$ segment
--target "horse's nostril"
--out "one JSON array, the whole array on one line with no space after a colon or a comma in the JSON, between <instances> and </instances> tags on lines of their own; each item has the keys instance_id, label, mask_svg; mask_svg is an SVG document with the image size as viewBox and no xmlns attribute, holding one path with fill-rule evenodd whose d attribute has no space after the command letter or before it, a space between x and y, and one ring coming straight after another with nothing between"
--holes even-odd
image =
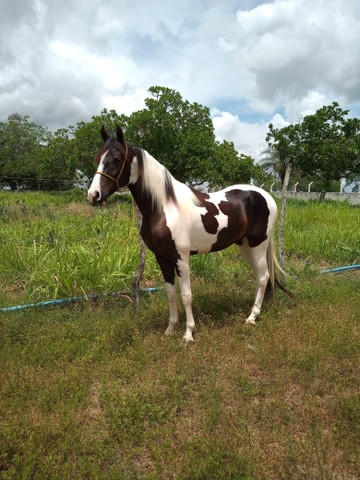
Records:
<instances>
[{"instance_id":1,"label":"horse's nostril","mask_svg":"<svg viewBox=\"0 0 360 480\"><path fill-rule=\"evenodd\" d=\"M93 191L89 191L88 194L88 201L94 205L98 204L101 198L101 193L97 190Z\"/></svg>"}]
</instances>

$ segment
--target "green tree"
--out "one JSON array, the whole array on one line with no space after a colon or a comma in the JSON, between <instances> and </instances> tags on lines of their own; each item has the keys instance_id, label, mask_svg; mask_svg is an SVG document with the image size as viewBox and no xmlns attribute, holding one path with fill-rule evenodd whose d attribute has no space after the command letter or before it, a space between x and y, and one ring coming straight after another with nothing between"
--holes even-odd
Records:
<instances>
[{"instance_id":1,"label":"green tree","mask_svg":"<svg viewBox=\"0 0 360 480\"><path fill-rule=\"evenodd\" d=\"M74 136L74 127L62 128L50 134L46 147L41 150L41 157L38 162L37 173L38 177L44 180L48 180L48 182L42 182L42 189L47 188L51 189L56 188L60 189L72 186L71 180L74 179L76 167L75 161L74 148L75 143ZM60 181L58 184L53 183ZM66 184L65 180L69 180Z\"/></svg>"},{"instance_id":2,"label":"green tree","mask_svg":"<svg viewBox=\"0 0 360 480\"><path fill-rule=\"evenodd\" d=\"M133 113L129 116L119 115L116 111L104 109L99 116L93 116L90 122L80 122L74 132L73 152L70 163L87 175L92 176L95 168L92 160L102 141L99 134L102 124L110 134L114 134L117 124L121 125L125 132L126 141L145 149L168 168L178 180L194 184L200 184L206 182L213 186L222 186L234 183L249 183L250 179L259 181L265 177L260 167L254 164L253 158L243 155L239 155L231 142L220 143L215 141L214 129L209 109L197 103L192 103L183 99L179 92L165 87L154 86L149 89L150 96L145 100L146 108Z\"/></svg>"},{"instance_id":3,"label":"green tree","mask_svg":"<svg viewBox=\"0 0 360 480\"><path fill-rule=\"evenodd\" d=\"M253 181L255 184L259 184L263 183L266 177L262 169L259 165L256 165L253 158L247 155L241 154L239 155L235 148L233 142L226 141L220 142L216 142L214 146L214 151L213 160L207 171L208 171L208 182L211 188L218 187L224 187L228 185L244 183L248 184Z\"/></svg>"},{"instance_id":4,"label":"green tree","mask_svg":"<svg viewBox=\"0 0 360 480\"><path fill-rule=\"evenodd\" d=\"M213 158L215 137L209 109L197 103L191 103L187 100L183 100L180 94L174 90L164 87L154 86L149 89L150 97L145 100L146 108L129 116L126 128L126 138L131 142L147 150L170 170L174 176L180 180L195 184L201 183L207 179L207 167Z\"/></svg>"},{"instance_id":5,"label":"green tree","mask_svg":"<svg viewBox=\"0 0 360 480\"><path fill-rule=\"evenodd\" d=\"M321 183L324 190L328 190L332 181L338 181L342 178L346 178L360 173L360 160L358 140L360 131L360 119L346 119L349 111L341 109L335 101L332 105L322 107L313 115L306 116L302 124L302 134L304 146L303 154L301 160L301 168L303 172Z\"/></svg>"},{"instance_id":6,"label":"green tree","mask_svg":"<svg viewBox=\"0 0 360 480\"><path fill-rule=\"evenodd\" d=\"M19 181L24 185L31 186L31 179L37 178L39 161L42 157L43 150L45 149L49 138L49 133L47 129L30 121L29 116L22 116L16 113L9 116L7 121L0 123L0 171L1 178L9 184L12 188L16 188ZM18 179L16 182L15 177Z\"/></svg>"},{"instance_id":7,"label":"green tree","mask_svg":"<svg viewBox=\"0 0 360 480\"><path fill-rule=\"evenodd\" d=\"M114 136L117 124L123 125L127 123L127 117L120 115L114 110L103 109L99 115L93 116L90 122L79 122L74 132L73 150L70 162L72 166L80 170L85 174L89 176L93 175L96 168L94 165L94 158L103 141L100 136L100 128L104 125L108 132Z\"/></svg>"},{"instance_id":8,"label":"green tree","mask_svg":"<svg viewBox=\"0 0 360 480\"><path fill-rule=\"evenodd\" d=\"M273 166L282 176L285 169L286 162L290 162L293 167L292 171L298 180L314 181L320 189L329 190L335 181L339 182L340 178L354 178L360 175L360 120L356 118L347 118L349 111L341 108L338 103L333 101L332 105L321 107L315 114L305 116L303 120L295 125L290 125L281 129L275 129L271 123L269 127L269 132L266 138L274 162Z\"/></svg>"}]
</instances>

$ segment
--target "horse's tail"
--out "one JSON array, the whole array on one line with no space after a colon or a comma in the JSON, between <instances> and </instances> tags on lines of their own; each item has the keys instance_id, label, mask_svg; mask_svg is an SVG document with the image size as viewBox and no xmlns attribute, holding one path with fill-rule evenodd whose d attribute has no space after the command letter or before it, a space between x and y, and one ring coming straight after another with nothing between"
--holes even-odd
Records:
<instances>
[{"instance_id":1,"label":"horse's tail","mask_svg":"<svg viewBox=\"0 0 360 480\"><path fill-rule=\"evenodd\" d=\"M294 294L285 287L278 279L276 275L277 272L281 273L284 278L288 276L287 274L280 265L277 258L275 251L274 240L273 235L271 235L268 247L267 254L267 259L269 272L270 276L267 288L267 292L272 299L272 297L276 286L283 290L286 294L292 298L294 298Z\"/></svg>"}]
</instances>

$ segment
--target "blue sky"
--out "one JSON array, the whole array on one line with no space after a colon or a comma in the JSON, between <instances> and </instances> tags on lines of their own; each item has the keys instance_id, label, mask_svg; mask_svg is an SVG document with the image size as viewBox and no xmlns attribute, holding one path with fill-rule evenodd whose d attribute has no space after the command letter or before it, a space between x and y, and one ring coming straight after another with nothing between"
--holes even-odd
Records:
<instances>
[{"instance_id":1,"label":"blue sky","mask_svg":"<svg viewBox=\"0 0 360 480\"><path fill-rule=\"evenodd\" d=\"M177 2L166 0L89 0L85 1L71 0L0 0L0 121L15 112L30 115L31 119L52 129L74 125L79 121L86 121L106 107L127 115L143 107L149 86L158 85L174 88L186 99L206 105L211 109L217 138L233 141L239 152L258 156L264 148L268 122L281 127L335 100L357 117L360 112L360 2L356 0L277 0L266 2L247 0L184 0Z\"/></svg>"}]
</instances>

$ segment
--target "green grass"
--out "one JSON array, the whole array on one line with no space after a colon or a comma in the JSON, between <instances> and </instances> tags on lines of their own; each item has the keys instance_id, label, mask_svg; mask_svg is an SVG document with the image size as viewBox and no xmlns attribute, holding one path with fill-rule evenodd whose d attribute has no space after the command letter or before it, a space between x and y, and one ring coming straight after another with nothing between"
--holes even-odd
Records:
<instances>
[{"instance_id":1,"label":"green grass","mask_svg":"<svg viewBox=\"0 0 360 480\"><path fill-rule=\"evenodd\" d=\"M278 291L273 303L266 306L257 327L251 329L243 324L253 300L254 279L235 249L209 256L193 257L194 312L197 328L194 346L183 345L184 311L180 310L180 324L174 337L163 337L168 318L166 293L162 291L143 297L137 314L128 298L123 296L59 307L0 314L0 479L135 479L146 480L241 479L245 480L290 479L355 479L360 477L360 379L358 366L360 362L360 277L358 271L326 275L314 274L321 266L355 263L358 238L354 233L360 209L334 204L302 204L289 202L287 221L285 227L288 269L298 272L298 278L289 280L296 297L294 302ZM123 269L120 263L93 284L83 277L93 245L107 244L108 255L126 255L126 244L137 251L136 229L131 226L132 208L127 200L111 202L106 210L88 209L81 199L72 198L62 203L57 197L44 208L41 196L32 196L30 212L22 212L15 200L27 203L27 196L11 195L1 204L8 220L2 220L2 249L15 243L28 263L35 256L33 248L44 248L32 265L48 272L57 265L53 260L46 269L46 259L63 253L65 265L70 260L83 245L86 252L77 282L69 281L69 293L98 287L107 291L123 287L124 281L115 284L109 272ZM1 300L5 304L56 292L47 283L47 276L28 269L26 275L9 267L1 275ZM319 250L316 236L321 234L336 246L339 236L331 221L331 207L336 214L340 231L348 232L346 241L351 253L344 258L342 249ZM158 269L150 256L143 284L161 285ZM130 239L119 246L109 233L114 217L119 224L116 234ZM52 244L46 238L50 228L55 232ZM57 295L68 291L61 285Z\"/></svg>"},{"instance_id":2,"label":"green grass","mask_svg":"<svg viewBox=\"0 0 360 480\"><path fill-rule=\"evenodd\" d=\"M344 265L360 263L360 208L356 206L350 206L344 202L325 201L320 204L314 201L306 202L290 200L286 218L284 240L288 256L298 256L309 263L329 262Z\"/></svg>"},{"instance_id":3,"label":"green grass","mask_svg":"<svg viewBox=\"0 0 360 480\"><path fill-rule=\"evenodd\" d=\"M0 244L0 283L4 283L9 292L13 291L15 297L22 296L32 300L46 299L93 293L116 292L128 288L132 281L134 271L137 267L139 247L137 237L137 226L133 219L134 215L127 198L113 202L110 208L97 210L85 204L84 194L76 199L75 193L70 196L71 202L60 201L57 195L53 204L48 203L52 196L46 193L42 200L42 194L13 195L13 204L8 193L0 201L0 221L2 234ZM146 276L151 277L157 270L153 256L149 256Z\"/></svg>"}]
</instances>

